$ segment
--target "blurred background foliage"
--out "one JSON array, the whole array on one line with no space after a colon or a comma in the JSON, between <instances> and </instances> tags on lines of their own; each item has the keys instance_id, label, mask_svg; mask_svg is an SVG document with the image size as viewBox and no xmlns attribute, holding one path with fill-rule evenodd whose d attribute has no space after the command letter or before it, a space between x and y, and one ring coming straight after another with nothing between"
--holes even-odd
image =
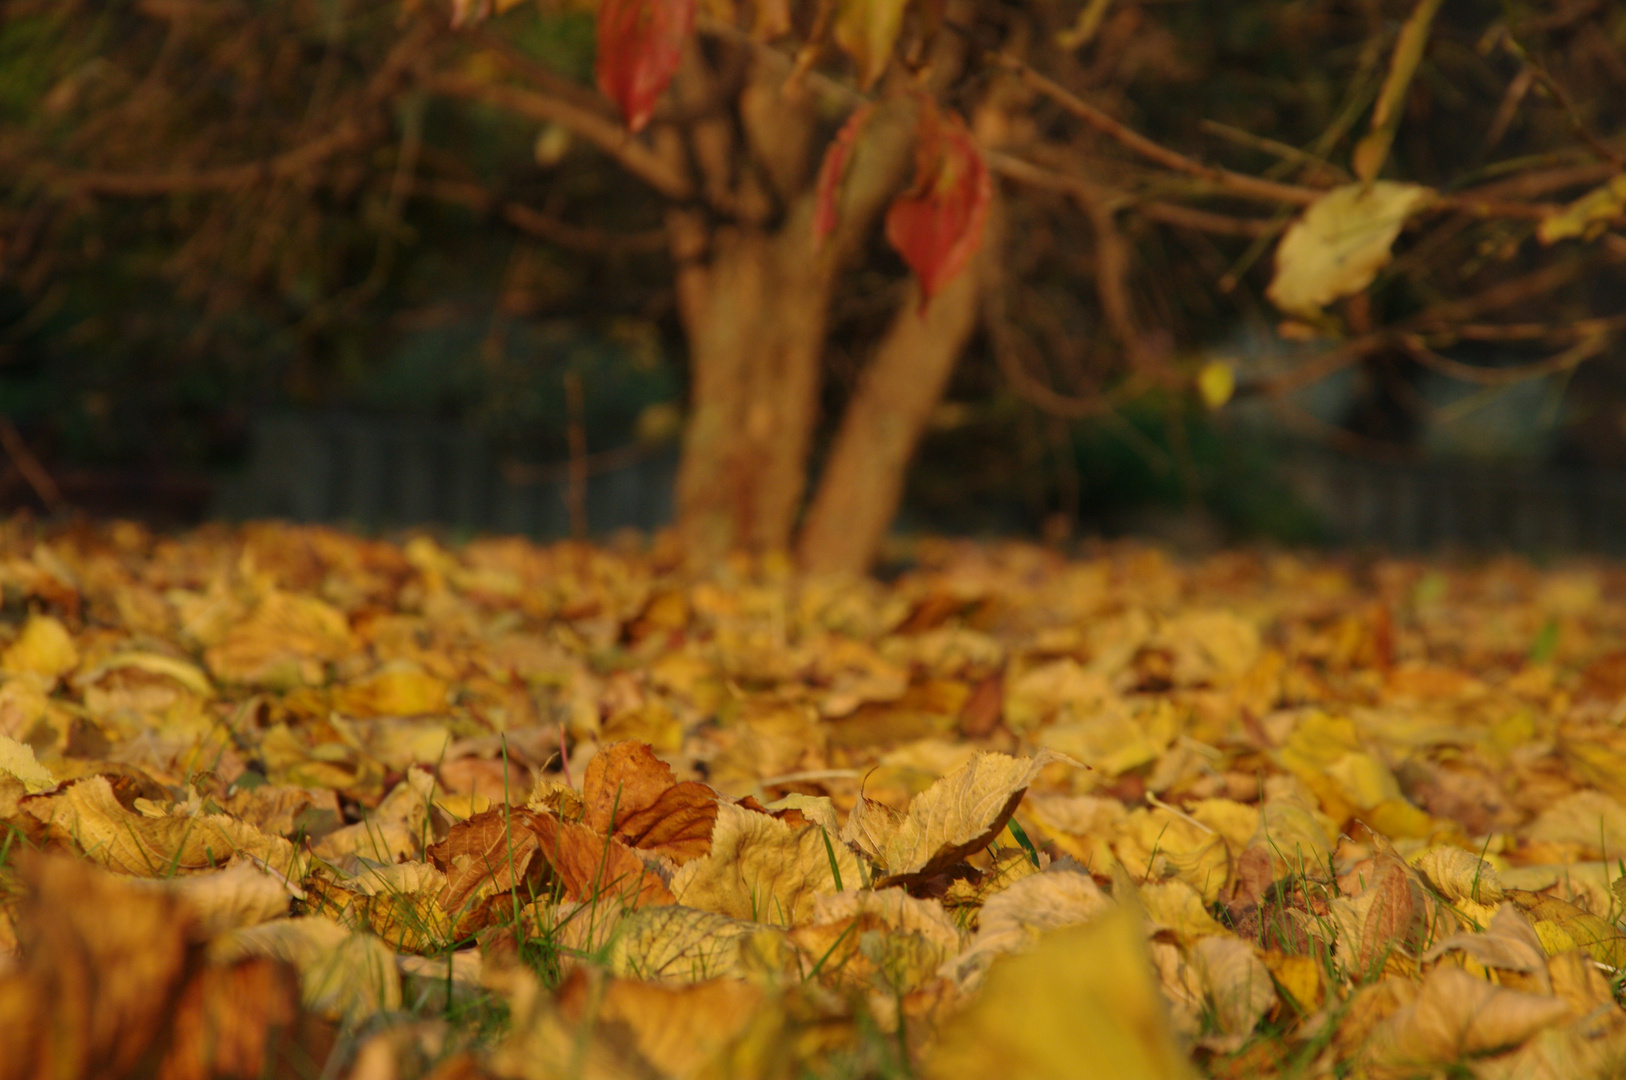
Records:
<instances>
[{"instance_id":1,"label":"blurred background foliage","mask_svg":"<svg viewBox=\"0 0 1626 1080\"><path fill-rule=\"evenodd\" d=\"M424 74L435 65L530 64L554 91L591 102L591 5L521 3L476 31L455 34L434 0L10 0L0 11L0 406L48 468L213 476L242 463L254 416L288 407L426 416L479 425L523 461L559 462L567 450L566 373L583 380L583 425L591 452L663 437L683 396L684 362L658 203L611 162L558 130L426 91ZM1062 84L1166 146L1255 176L1337 177L1369 114L1408 3L1397 0L1146 0L1113 4L1088 48L1064 47L1082 3L1038 0L977 11L1032 47ZM1224 536L1313 540L1317 524L1270 470L1279 430L1208 412L1196 398L1159 389L1124 398L1104 419L1061 420L1029 405L1004 376L985 335L964 358L912 473L905 522L927 528L1126 529L1144 526L1157 507L1198 508ZM1440 13L1394 149L1394 174L1449 191L1527 170L1586 166L1601 157L1577 129L1621 154L1626 82L1626 9L1611 3L1451 0ZM1119 220L1135 258L1127 283L1148 347L1187 369L1222 353L1245 375L1285 362L1256 341L1276 316L1261 296L1271 270L1268 243L1126 214ZM1121 367L1096 294L1096 241L1089 222L1065 197L1023 190L1010 200L1012 324L1054 386L1080 395L1110 388ZM1552 254L1526 242L1533 223L1494 220L1402 239L1364 317L1389 323L1440 300L1427 270L1468 282L1484 266L1531 271ZM1589 465L1626 464L1626 374L1617 352L1550 385L1545 427L1496 452ZM1324 394L1316 416L1336 432L1419 451L1440 443L1428 376L1403 356L1377 353ZM824 415L834 418L859 377L855 358L888 316L900 265L881 250L852 273L834 314ZM1526 319L1554 323L1613 312L1624 284L1612 262L1531 299ZM1058 135L1041 165L1133 183L1142 198L1179 197L1179 179L1142 177L1091 139ZM1036 100L1017 121L1058 134L1068 126L1056 105ZM1527 360L1514 345L1489 362Z\"/></svg>"}]
</instances>

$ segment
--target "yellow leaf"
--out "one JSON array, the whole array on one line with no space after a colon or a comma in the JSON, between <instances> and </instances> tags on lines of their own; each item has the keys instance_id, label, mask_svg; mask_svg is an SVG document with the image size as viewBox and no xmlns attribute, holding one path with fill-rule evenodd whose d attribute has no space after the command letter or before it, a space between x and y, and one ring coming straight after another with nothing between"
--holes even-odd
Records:
<instances>
[{"instance_id":1,"label":"yellow leaf","mask_svg":"<svg viewBox=\"0 0 1626 1080\"><path fill-rule=\"evenodd\" d=\"M988 899L980 914L977 932L970 944L945 972L964 990L975 985L996 956L1031 949L1045 932L1089 922L1107 911L1112 904L1087 872L1069 860L1060 860L1041 873L1026 877Z\"/></svg>"},{"instance_id":2,"label":"yellow leaf","mask_svg":"<svg viewBox=\"0 0 1626 1080\"><path fill-rule=\"evenodd\" d=\"M270 922L233 932L218 940L211 948L214 959L225 962L252 955L269 956L290 962L299 970L302 1000L315 1012L353 1024L401 1007L400 978L393 949L371 934L351 932L330 917L308 916Z\"/></svg>"},{"instance_id":3,"label":"yellow leaf","mask_svg":"<svg viewBox=\"0 0 1626 1080\"><path fill-rule=\"evenodd\" d=\"M48 688L78 664L79 656L71 636L60 621L50 615L32 615L18 638L0 654L0 669L17 674L34 676Z\"/></svg>"},{"instance_id":4,"label":"yellow leaf","mask_svg":"<svg viewBox=\"0 0 1626 1080\"><path fill-rule=\"evenodd\" d=\"M1551 244L1561 239L1588 235L1603 228L1626 212L1626 173L1622 173L1543 220L1538 229L1537 235L1542 244Z\"/></svg>"},{"instance_id":5,"label":"yellow leaf","mask_svg":"<svg viewBox=\"0 0 1626 1080\"><path fill-rule=\"evenodd\" d=\"M755 958L763 954L766 942L759 935L783 935L778 931L747 920L736 919L714 912L678 905L644 907L628 914L616 925L608 949L606 963L614 973L642 979L672 982L693 982L722 977L742 977L756 972ZM578 914L576 920L585 921L585 916Z\"/></svg>"},{"instance_id":6,"label":"yellow leaf","mask_svg":"<svg viewBox=\"0 0 1626 1080\"><path fill-rule=\"evenodd\" d=\"M442 712L447 708L448 685L414 663L402 661L390 664L363 678L352 682L335 691L333 699L334 708L345 715L359 717L413 716Z\"/></svg>"},{"instance_id":7,"label":"yellow leaf","mask_svg":"<svg viewBox=\"0 0 1626 1080\"><path fill-rule=\"evenodd\" d=\"M1290 997L1294 1006L1306 1015L1314 1013L1324 1003L1326 990L1322 962L1315 956L1268 951L1261 957L1280 990Z\"/></svg>"},{"instance_id":8,"label":"yellow leaf","mask_svg":"<svg viewBox=\"0 0 1626 1080\"><path fill-rule=\"evenodd\" d=\"M226 814L201 814L152 818L127 810L118 802L106 777L94 776L73 783L54 795L40 797L23 804L27 813L44 823L53 839L76 844L92 860L111 869L139 876L164 877L176 872L202 870L220 866L236 855L247 855L263 862L279 874L298 878L301 860L288 840L270 836Z\"/></svg>"},{"instance_id":9,"label":"yellow leaf","mask_svg":"<svg viewBox=\"0 0 1626 1080\"><path fill-rule=\"evenodd\" d=\"M1412 857L1409 861L1447 901L1471 900L1480 903L1495 904L1501 901L1504 892L1498 872L1493 865L1462 849L1451 845L1436 845Z\"/></svg>"},{"instance_id":10,"label":"yellow leaf","mask_svg":"<svg viewBox=\"0 0 1626 1080\"><path fill-rule=\"evenodd\" d=\"M1284 312L1315 320L1324 306L1341 297L1362 292L1391 259L1391 247L1409 215L1424 206L1434 195L1430 188L1380 180L1370 185L1356 183L1336 188L1319 197L1287 231L1277 248L1275 275L1266 295Z\"/></svg>"},{"instance_id":11,"label":"yellow leaf","mask_svg":"<svg viewBox=\"0 0 1626 1080\"><path fill-rule=\"evenodd\" d=\"M979 995L945 1032L922 1071L931 1080L1070 1080L1176 1080L1194 1075L1185 1057L1174 1042L1137 920L1127 910L1114 909L1088 925L1045 934L1033 952L1001 959L989 971Z\"/></svg>"},{"instance_id":12,"label":"yellow leaf","mask_svg":"<svg viewBox=\"0 0 1626 1080\"><path fill-rule=\"evenodd\" d=\"M1214 918L1205 905L1201 894L1187 882L1177 879L1147 883L1139 889L1138 894L1148 921L1155 929L1171 931L1183 945L1189 945L1201 938L1226 932L1224 927Z\"/></svg>"},{"instance_id":13,"label":"yellow leaf","mask_svg":"<svg viewBox=\"0 0 1626 1080\"><path fill-rule=\"evenodd\" d=\"M476 792L475 794L455 794L438 797L434 804L454 819L463 820L489 809L493 806L491 799Z\"/></svg>"},{"instance_id":14,"label":"yellow leaf","mask_svg":"<svg viewBox=\"0 0 1626 1080\"><path fill-rule=\"evenodd\" d=\"M221 870L177 877L166 883L169 891L181 898L198 918L201 931L210 937L232 930L256 925L288 915L290 902L302 892L281 875L270 872L251 860L237 860Z\"/></svg>"},{"instance_id":15,"label":"yellow leaf","mask_svg":"<svg viewBox=\"0 0 1626 1080\"><path fill-rule=\"evenodd\" d=\"M1209 409L1216 410L1224 406L1234 394L1236 382L1234 369L1231 364L1224 360L1214 359L1204 364L1196 376L1196 386L1200 397Z\"/></svg>"},{"instance_id":16,"label":"yellow leaf","mask_svg":"<svg viewBox=\"0 0 1626 1080\"><path fill-rule=\"evenodd\" d=\"M1352 162L1355 174L1364 182L1371 182L1381 169L1399 124L1407 91L1425 51L1432 22L1443 0L1418 0L1417 5L1401 30L1392 55L1388 73L1373 110L1370 132L1355 147Z\"/></svg>"},{"instance_id":17,"label":"yellow leaf","mask_svg":"<svg viewBox=\"0 0 1626 1080\"><path fill-rule=\"evenodd\" d=\"M8 736L0 735L0 775L9 775L22 783L25 793L36 794L51 790L57 786L57 782L51 772L37 761L33 748Z\"/></svg>"},{"instance_id":18,"label":"yellow leaf","mask_svg":"<svg viewBox=\"0 0 1626 1080\"><path fill-rule=\"evenodd\" d=\"M223 681L277 688L320 684L324 679L324 662L337 660L353 652L357 644L344 615L330 604L311 596L271 590L245 619L226 631L224 637L205 652L205 661L213 676Z\"/></svg>"},{"instance_id":19,"label":"yellow leaf","mask_svg":"<svg viewBox=\"0 0 1626 1080\"><path fill-rule=\"evenodd\" d=\"M857 67L860 86L866 89L873 84L890 61L895 43L901 30L908 0L839 0L833 30L836 43L852 57Z\"/></svg>"},{"instance_id":20,"label":"yellow leaf","mask_svg":"<svg viewBox=\"0 0 1626 1080\"><path fill-rule=\"evenodd\" d=\"M709 854L685 863L672 878L671 890L681 904L717 912L734 918L779 925L794 925L809 918L817 894L838 892L832 872L832 853L844 887L856 887L861 883L858 862L846 845L833 841L822 827L810 824L796 828L766 814L725 802L720 803Z\"/></svg>"},{"instance_id":21,"label":"yellow leaf","mask_svg":"<svg viewBox=\"0 0 1626 1080\"><path fill-rule=\"evenodd\" d=\"M1429 1072L1428 1065L1453 1065L1468 1056L1517 1045L1541 1029L1569 1016L1569 1003L1555 997L1528 993L1499 986L1453 965L1441 965L1429 972L1414 1002L1404 1006L1377 1026L1363 1055L1374 1065L1403 1067L1407 1072Z\"/></svg>"},{"instance_id":22,"label":"yellow leaf","mask_svg":"<svg viewBox=\"0 0 1626 1080\"><path fill-rule=\"evenodd\" d=\"M1226 1042L1239 1046L1263 1016L1276 1006L1278 1000L1269 970L1250 944L1230 933L1203 937L1190 949L1190 966L1197 978L1209 1007L1209 1015Z\"/></svg>"},{"instance_id":23,"label":"yellow leaf","mask_svg":"<svg viewBox=\"0 0 1626 1080\"><path fill-rule=\"evenodd\" d=\"M1004 829L1026 789L1048 763L1079 764L1067 756L1044 748L1031 758L1021 759L998 753L978 753L968 763L915 797L904 815L895 815L871 800L861 799L849 816L842 838L870 856L889 877L924 876L941 871L984 847Z\"/></svg>"},{"instance_id":24,"label":"yellow leaf","mask_svg":"<svg viewBox=\"0 0 1626 1080\"><path fill-rule=\"evenodd\" d=\"M1223 836L1187 818L1163 808L1143 808L1131 813L1114 845L1119 859L1135 880L1145 882L1176 878L1200 891L1205 900L1213 901L1229 879L1230 854Z\"/></svg>"},{"instance_id":25,"label":"yellow leaf","mask_svg":"<svg viewBox=\"0 0 1626 1080\"><path fill-rule=\"evenodd\" d=\"M75 680L90 684L98 680L106 673L123 669L134 668L156 675L168 677L200 697L211 698L216 697L216 690L205 674L196 665L172 656L148 651L126 651L112 655Z\"/></svg>"}]
</instances>

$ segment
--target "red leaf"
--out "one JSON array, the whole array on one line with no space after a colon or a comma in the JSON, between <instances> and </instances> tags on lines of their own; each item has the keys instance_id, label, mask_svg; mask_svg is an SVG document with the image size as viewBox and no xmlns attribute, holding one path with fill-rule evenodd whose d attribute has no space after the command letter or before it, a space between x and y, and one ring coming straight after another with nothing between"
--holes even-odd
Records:
<instances>
[{"instance_id":1,"label":"red leaf","mask_svg":"<svg viewBox=\"0 0 1626 1080\"><path fill-rule=\"evenodd\" d=\"M603 0L598 9L596 73L599 88L616 103L630 131L637 132L647 124L659 96L663 93L679 65L684 44L692 31L695 18L695 0Z\"/></svg>"},{"instance_id":2,"label":"red leaf","mask_svg":"<svg viewBox=\"0 0 1626 1080\"><path fill-rule=\"evenodd\" d=\"M924 303L965 267L981 242L992 197L992 182L987 166L962 120L952 112L942 113L930 102L923 106L917 134L915 183L912 190L895 198L886 216L886 237L920 279Z\"/></svg>"},{"instance_id":3,"label":"red leaf","mask_svg":"<svg viewBox=\"0 0 1626 1080\"><path fill-rule=\"evenodd\" d=\"M827 148L817 179L814 225L815 247L820 246L838 222L837 194L859 134L873 111L873 104L865 103L853 112Z\"/></svg>"}]
</instances>

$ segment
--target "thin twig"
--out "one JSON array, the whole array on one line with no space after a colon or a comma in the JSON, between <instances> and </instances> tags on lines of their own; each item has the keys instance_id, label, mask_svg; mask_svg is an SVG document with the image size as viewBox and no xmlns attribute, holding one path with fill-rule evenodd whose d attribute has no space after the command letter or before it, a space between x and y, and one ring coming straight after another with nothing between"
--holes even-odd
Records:
<instances>
[{"instance_id":1,"label":"thin twig","mask_svg":"<svg viewBox=\"0 0 1626 1080\"><path fill-rule=\"evenodd\" d=\"M0 417L0 444L5 450L18 472L50 512L56 513L66 508L67 504L57 484L30 449L10 417Z\"/></svg>"},{"instance_id":2,"label":"thin twig","mask_svg":"<svg viewBox=\"0 0 1626 1080\"><path fill-rule=\"evenodd\" d=\"M597 146L633 175L666 197L680 201L692 198L695 193L689 177L611 118L562 98L511 85L487 82L464 74L442 71L425 79L428 89L446 96L478 101L542 123L556 123Z\"/></svg>"},{"instance_id":3,"label":"thin twig","mask_svg":"<svg viewBox=\"0 0 1626 1080\"><path fill-rule=\"evenodd\" d=\"M1397 339L1408 355L1424 367L1458 380L1484 386L1504 386L1569 370L1602 352L1611 341L1610 335L1600 333L1589 336L1569 349L1540 361L1504 368L1489 368L1468 364L1443 356L1427 346L1418 334L1401 334Z\"/></svg>"},{"instance_id":4,"label":"thin twig","mask_svg":"<svg viewBox=\"0 0 1626 1080\"><path fill-rule=\"evenodd\" d=\"M1322 189L1263 180L1221 168L1207 165L1165 147L1140 134L1096 107L1084 101L1054 81L1035 71L1022 61L1007 54L999 58L1002 65L1015 74L1029 87L1049 97L1086 124L1143 157L1173 171L1202 178L1238 195L1274 202L1308 205L1325 193Z\"/></svg>"}]
</instances>

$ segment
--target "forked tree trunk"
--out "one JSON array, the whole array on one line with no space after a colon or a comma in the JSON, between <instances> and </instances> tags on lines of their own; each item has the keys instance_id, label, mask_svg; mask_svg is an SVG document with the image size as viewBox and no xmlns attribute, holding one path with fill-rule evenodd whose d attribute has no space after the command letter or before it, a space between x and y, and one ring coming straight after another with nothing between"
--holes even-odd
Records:
<instances>
[{"instance_id":1,"label":"forked tree trunk","mask_svg":"<svg viewBox=\"0 0 1626 1080\"><path fill-rule=\"evenodd\" d=\"M862 573L869 568L900 504L908 466L935 406L940 401L961 351L976 325L987 251L998 248L991 228L980 254L921 310L919 282L912 278L903 304L860 380L856 394L849 403L798 540L798 561L803 569L815 573Z\"/></svg>"},{"instance_id":2,"label":"forked tree trunk","mask_svg":"<svg viewBox=\"0 0 1626 1080\"><path fill-rule=\"evenodd\" d=\"M767 179L755 179L728 143L733 133L701 123L691 128L681 153L695 164L708 191L727 187L738 212L724 225L691 208L674 209L666 222L677 273L678 306L690 349L691 411L684 435L676 494L678 526L689 561L704 566L737 549L756 552L787 550L804 495L810 441L816 421L830 301L839 269L863 240L887 200L907 177L914 105L904 99L877 110L852 160L841 193L839 226L822 246L813 236L814 196L809 162L798 161L797 127L813 128L811 117L778 97L784 72L763 72L742 100L741 126ZM769 183L788 206L771 226L765 223ZM698 102L710 88L692 70L687 84Z\"/></svg>"}]
</instances>

